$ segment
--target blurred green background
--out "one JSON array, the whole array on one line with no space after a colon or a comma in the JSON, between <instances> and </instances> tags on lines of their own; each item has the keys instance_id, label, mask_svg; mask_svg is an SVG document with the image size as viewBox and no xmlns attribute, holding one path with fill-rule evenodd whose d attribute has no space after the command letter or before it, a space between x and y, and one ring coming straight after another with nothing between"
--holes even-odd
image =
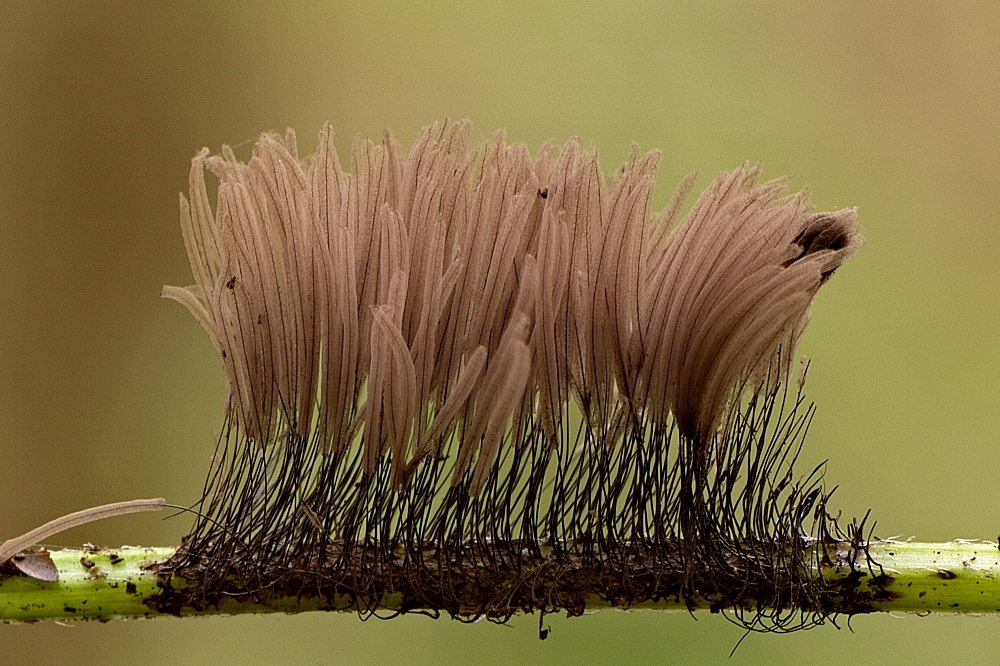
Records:
<instances>
[{"instance_id":1,"label":"blurred green background","mask_svg":"<svg viewBox=\"0 0 1000 666\"><path fill-rule=\"evenodd\" d=\"M302 154L312 151L321 123L332 121L343 157L354 134L376 137L389 127L406 148L424 123L468 116L486 138L499 126L535 151L546 138L594 140L609 171L626 156L630 141L665 151L655 206L661 208L684 173L699 168L703 180L746 159L763 161L766 175L792 174L794 187L809 185L820 210L857 205L868 243L820 295L801 351L814 358L807 391L818 407L802 466L828 459L827 481L846 516L872 509L880 536L996 539L1000 354L1000 229L997 224L1000 159L1000 14L993 2L455 3L391 3L49 2L7 0L0 11L0 529L2 540L64 513L104 502L161 495L181 504L197 499L221 421L223 373L207 338L181 306L158 299L161 285L191 283L178 223L177 192L185 189L190 157L201 147L249 142L262 130L298 129ZM752 636L727 660L742 632L716 615L604 612L578 619L546 618L554 630L546 642L537 641L537 618L519 618L506 627L413 617L363 623L351 614L73 625L0 626L3 661L109 663L658 663L814 663L884 658L918 664L994 655L1000 650L998 618L869 616L792 636ZM58 538L64 543L176 545L190 521L143 515L87 526Z\"/></svg>"}]
</instances>

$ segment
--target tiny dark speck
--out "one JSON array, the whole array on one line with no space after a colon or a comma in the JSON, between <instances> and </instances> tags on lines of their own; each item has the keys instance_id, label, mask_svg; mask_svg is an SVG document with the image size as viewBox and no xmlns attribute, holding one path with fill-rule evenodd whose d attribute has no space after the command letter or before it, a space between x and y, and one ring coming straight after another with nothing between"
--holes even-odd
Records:
<instances>
[{"instance_id":1,"label":"tiny dark speck","mask_svg":"<svg viewBox=\"0 0 1000 666\"><path fill-rule=\"evenodd\" d=\"M126 593L131 594L136 594L137 590L136 586L133 582L129 581L126 584Z\"/></svg>"},{"instance_id":2,"label":"tiny dark speck","mask_svg":"<svg viewBox=\"0 0 1000 666\"><path fill-rule=\"evenodd\" d=\"M922 598L923 597L926 595L926 591L921 591L918 595L918 597Z\"/></svg>"},{"instance_id":3,"label":"tiny dark speck","mask_svg":"<svg viewBox=\"0 0 1000 666\"><path fill-rule=\"evenodd\" d=\"M538 194L541 198L546 199L548 195L548 188L543 188L538 190Z\"/></svg>"},{"instance_id":4,"label":"tiny dark speck","mask_svg":"<svg viewBox=\"0 0 1000 666\"><path fill-rule=\"evenodd\" d=\"M73 607L66 605L64 605L63 611L67 613L76 613L77 609Z\"/></svg>"}]
</instances>

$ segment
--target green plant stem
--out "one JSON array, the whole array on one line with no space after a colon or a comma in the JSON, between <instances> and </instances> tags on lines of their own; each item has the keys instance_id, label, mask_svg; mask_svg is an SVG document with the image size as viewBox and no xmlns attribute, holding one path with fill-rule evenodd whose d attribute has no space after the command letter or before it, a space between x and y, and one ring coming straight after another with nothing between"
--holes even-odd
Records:
<instances>
[{"instance_id":1,"label":"green plant stem","mask_svg":"<svg viewBox=\"0 0 1000 666\"><path fill-rule=\"evenodd\" d=\"M146 603L168 585L176 587L186 582L148 571L150 565L166 561L175 553L173 548L124 548L116 551L66 550L50 552L59 573L59 582L45 582L20 575L10 575L0 582L0 620L28 622L40 620L97 619L148 617L163 615ZM962 542L920 543L874 542L869 549L872 559L881 565L878 593L866 604L834 609L838 612L899 612L1000 613L1000 552L994 544ZM234 598L205 609L181 608L181 616L280 612L293 613L323 610L356 610L347 597L331 602L313 597L260 595L254 602ZM683 600L665 600L631 606L650 609L689 608ZM822 571L827 578L845 577L850 571L843 561L833 563ZM862 592L873 591L870 572L859 562ZM586 601L589 610L610 606L607 601L594 596ZM400 601L388 595L380 601L390 611ZM694 600L696 608L710 608L711 599ZM841 552L847 554L846 543Z\"/></svg>"}]
</instances>

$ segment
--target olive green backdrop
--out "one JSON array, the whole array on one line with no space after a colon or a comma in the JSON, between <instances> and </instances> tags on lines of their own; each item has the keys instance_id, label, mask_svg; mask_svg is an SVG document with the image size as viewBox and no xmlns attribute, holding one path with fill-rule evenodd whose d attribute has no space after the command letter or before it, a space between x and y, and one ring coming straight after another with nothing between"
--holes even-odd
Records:
<instances>
[{"instance_id":1,"label":"olive green backdrop","mask_svg":"<svg viewBox=\"0 0 1000 666\"><path fill-rule=\"evenodd\" d=\"M298 129L302 153L310 152L323 121L333 122L342 156L354 134L377 137L388 126L406 148L424 123L468 116L487 138L499 126L535 151L545 139L579 135L598 144L608 171L625 158L630 141L665 151L655 205L661 208L684 173L701 169L703 186L719 170L760 159L768 176L792 174L795 188L808 184L820 209L857 205L868 243L820 295L801 351L814 358L807 391L818 407L802 466L828 459L827 484L838 487L834 503L850 516L872 509L881 536L996 539L1000 528L997 488L1000 387L1000 229L997 224L1000 145L1000 14L995 3L821 2L378 4L361 9L350 3L261 3L5 2L0 17L0 540L64 513L104 502L161 495L180 503L196 500L221 421L223 373L207 338L181 306L158 298L161 285L191 282L178 224L177 191L185 189L189 159L200 147L248 142L262 130ZM1 660L20 663L588 663L817 663L882 659L915 664L995 656L1000 648L1000 621L994 617L867 617L790 636L750 636L728 662L741 631L716 615L604 612L576 619L547 618L554 632L540 643L535 618L518 618L506 627L413 617L363 623L351 614L0 627ZM190 521L143 515L89 526L59 537L61 543L176 545Z\"/></svg>"}]
</instances>

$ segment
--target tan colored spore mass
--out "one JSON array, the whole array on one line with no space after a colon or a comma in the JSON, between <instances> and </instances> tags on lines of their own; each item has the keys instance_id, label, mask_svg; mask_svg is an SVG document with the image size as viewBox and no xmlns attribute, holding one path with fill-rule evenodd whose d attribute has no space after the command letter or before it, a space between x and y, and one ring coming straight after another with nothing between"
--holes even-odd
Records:
<instances>
[{"instance_id":1,"label":"tan colored spore mass","mask_svg":"<svg viewBox=\"0 0 1000 666\"><path fill-rule=\"evenodd\" d=\"M183 303L209 333L226 369L228 412L249 439L265 446L289 434L318 438L327 451L345 448L363 431L363 469L370 473L390 454L393 485L403 487L422 459L441 455L448 437L458 437L453 484L472 470L469 493L479 494L504 442L516 447L556 442L570 409L577 409L602 445L617 446L634 423L667 424L672 417L683 437L708 443L743 390L770 390L786 380L814 297L822 284L861 244L855 210L812 213L806 192L788 195L784 179L758 184L760 168L745 165L717 177L678 224L694 176L684 179L663 213L650 212L659 153L633 151L610 177L601 170L595 150L583 150L575 138L559 150L549 142L532 158L524 144L507 145L503 131L470 150L471 124L462 122L425 127L406 156L388 132L380 144L358 139L351 146L350 171L342 171L329 125L322 129L316 154L300 160L294 134L261 136L248 163L240 163L228 147L211 158L206 148L193 159L188 197L181 196L181 222L196 284L164 288L164 295ZM218 203L212 210L204 181L205 166L219 178Z\"/></svg>"}]
</instances>

